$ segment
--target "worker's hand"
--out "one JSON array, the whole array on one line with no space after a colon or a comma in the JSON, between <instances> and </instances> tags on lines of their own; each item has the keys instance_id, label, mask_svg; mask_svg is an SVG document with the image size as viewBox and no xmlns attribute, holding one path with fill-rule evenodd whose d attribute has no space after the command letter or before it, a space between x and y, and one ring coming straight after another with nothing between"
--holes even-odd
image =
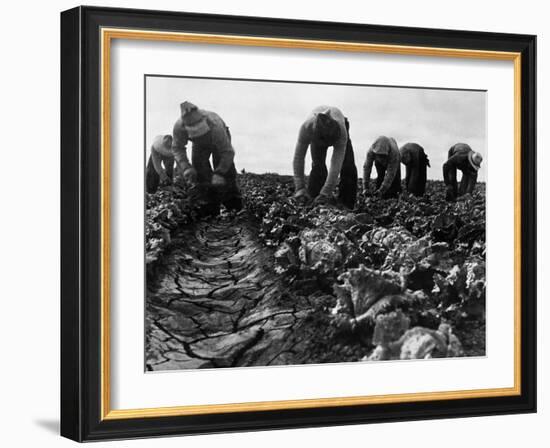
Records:
<instances>
[{"instance_id":1,"label":"worker's hand","mask_svg":"<svg viewBox=\"0 0 550 448\"><path fill-rule=\"evenodd\" d=\"M316 205L325 205L329 203L330 202L330 198L328 196L321 194L320 194L314 199L313 204Z\"/></svg>"},{"instance_id":2,"label":"worker's hand","mask_svg":"<svg viewBox=\"0 0 550 448\"><path fill-rule=\"evenodd\" d=\"M188 167L183 173L183 177L188 183L192 183L193 184L197 182L197 171L192 167Z\"/></svg>"},{"instance_id":3,"label":"worker's hand","mask_svg":"<svg viewBox=\"0 0 550 448\"><path fill-rule=\"evenodd\" d=\"M226 185L226 179L221 175L216 173L212 175L212 180L211 182L213 187L217 187L218 188L222 187Z\"/></svg>"},{"instance_id":4,"label":"worker's hand","mask_svg":"<svg viewBox=\"0 0 550 448\"><path fill-rule=\"evenodd\" d=\"M376 190L373 194L374 197L377 198L382 198L384 194L384 192L380 188Z\"/></svg>"},{"instance_id":5,"label":"worker's hand","mask_svg":"<svg viewBox=\"0 0 550 448\"><path fill-rule=\"evenodd\" d=\"M163 173L160 174L160 185L163 186L170 185L171 183L171 181L167 174L163 172Z\"/></svg>"},{"instance_id":6,"label":"worker's hand","mask_svg":"<svg viewBox=\"0 0 550 448\"><path fill-rule=\"evenodd\" d=\"M311 199L311 197L305 188L302 188L295 192L295 193L293 197L299 201L304 202L309 202Z\"/></svg>"}]
</instances>

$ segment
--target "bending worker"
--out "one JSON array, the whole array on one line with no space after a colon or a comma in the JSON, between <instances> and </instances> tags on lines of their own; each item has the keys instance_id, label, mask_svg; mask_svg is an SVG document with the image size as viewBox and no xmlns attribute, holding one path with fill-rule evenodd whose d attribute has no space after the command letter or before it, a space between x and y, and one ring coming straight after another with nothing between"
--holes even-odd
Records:
<instances>
[{"instance_id":1,"label":"bending worker","mask_svg":"<svg viewBox=\"0 0 550 448\"><path fill-rule=\"evenodd\" d=\"M383 198L393 198L398 196L401 190L400 153L396 141L392 138L381 136L372 145L368 151L364 165L363 182L365 194L369 193L370 187L370 179L373 163L374 163L377 173L376 186L376 190L374 194Z\"/></svg>"},{"instance_id":2,"label":"bending worker","mask_svg":"<svg viewBox=\"0 0 550 448\"><path fill-rule=\"evenodd\" d=\"M175 161L171 150L172 144L172 135L158 135L153 141L151 148L151 154L148 161L146 169L146 188L148 193L155 193L157 190L159 185L167 185L172 183L174 174L174 163Z\"/></svg>"},{"instance_id":3,"label":"bending worker","mask_svg":"<svg viewBox=\"0 0 550 448\"><path fill-rule=\"evenodd\" d=\"M430 165L429 160L422 146L415 143L407 143L401 147L400 151L401 161L406 167L406 174L405 183L407 191L412 194L418 196L424 196L427 177L427 169Z\"/></svg>"},{"instance_id":4,"label":"bending worker","mask_svg":"<svg viewBox=\"0 0 550 448\"><path fill-rule=\"evenodd\" d=\"M315 108L300 128L295 150L293 163L295 190L295 197L307 200L314 199L314 203L327 203L332 199L334 190L338 182L338 199L348 208L354 208L357 191L357 169L355 165L352 143L349 137L349 122L338 108L329 106L320 106ZM312 167L307 188L305 183L304 172L305 157L308 147L311 147ZM329 146L333 146L330 167L327 173L326 160L327 150Z\"/></svg>"},{"instance_id":5,"label":"bending worker","mask_svg":"<svg viewBox=\"0 0 550 448\"><path fill-rule=\"evenodd\" d=\"M231 136L228 128L224 122L216 113L200 109L195 105L186 101L180 105L181 115L174 125L173 132L172 152L185 180L191 183L197 183L211 213L218 214L220 202L230 210L240 210L242 206L242 200L236 178L237 174L234 162L235 153L231 141ZM191 164L188 159L186 148L188 140L192 142ZM209 160L212 155L212 166Z\"/></svg>"},{"instance_id":6,"label":"bending worker","mask_svg":"<svg viewBox=\"0 0 550 448\"><path fill-rule=\"evenodd\" d=\"M457 143L448 150L448 159L443 165L443 177L447 189L446 194L446 200L455 201L457 197L468 193L472 193L476 185L478 172L483 159L480 153L473 151L469 145L462 143ZM462 171L462 177L459 189L457 186L457 169Z\"/></svg>"}]
</instances>

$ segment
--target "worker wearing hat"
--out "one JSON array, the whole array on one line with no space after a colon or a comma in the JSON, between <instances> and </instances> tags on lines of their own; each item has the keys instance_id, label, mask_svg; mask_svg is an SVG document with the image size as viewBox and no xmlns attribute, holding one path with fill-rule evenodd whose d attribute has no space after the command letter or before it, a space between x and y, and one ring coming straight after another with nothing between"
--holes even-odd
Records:
<instances>
[{"instance_id":1,"label":"worker wearing hat","mask_svg":"<svg viewBox=\"0 0 550 448\"><path fill-rule=\"evenodd\" d=\"M295 189L295 198L308 200L313 199L315 203L328 203L332 201L335 188L338 184L338 198L341 203L350 209L354 207L357 191L357 169L355 164L352 144L349 135L349 122L338 108L329 106L319 106L312 111L300 128L294 154L293 165ZM312 164L307 189L304 174L305 155L309 146L311 151ZM327 171L326 160L327 150L331 145L333 149L329 170Z\"/></svg>"},{"instance_id":2,"label":"worker wearing hat","mask_svg":"<svg viewBox=\"0 0 550 448\"><path fill-rule=\"evenodd\" d=\"M396 141L392 138L381 136L373 143L367 152L367 154L363 169L363 184L365 193L369 195L371 181L370 179L373 163L377 171L376 190L374 194L383 198L390 198L397 197L401 191L400 153Z\"/></svg>"},{"instance_id":3,"label":"worker wearing hat","mask_svg":"<svg viewBox=\"0 0 550 448\"><path fill-rule=\"evenodd\" d=\"M416 196L424 196L427 177L427 169L430 165L429 160L425 152L423 147L416 143L407 143L400 148L401 163L406 166L405 182L405 186L408 192Z\"/></svg>"},{"instance_id":4,"label":"worker wearing hat","mask_svg":"<svg viewBox=\"0 0 550 448\"><path fill-rule=\"evenodd\" d=\"M450 148L448 152L448 159L443 165L443 177L447 188L446 199L453 201L459 196L473 192L477 181L478 171L480 168L483 158L480 153L473 151L469 145L462 143L457 143ZM457 184L457 170L462 171L462 177L459 188Z\"/></svg>"},{"instance_id":5,"label":"worker wearing hat","mask_svg":"<svg viewBox=\"0 0 550 448\"><path fill-rule=\"evenodd\" d=\"M172 135L159 135L155 137L151 146L151 154L148 161L146 169L146 187L148 193L155 193L159 185L166 185L172 183L174 174L174 168L175 160L171 150L172 144Z\"/></svg>"},{"instance_id":6,"label":"worker wearing hat","mask_svg":"<svg viewBox=\"0 0 550 448\"><path fill-rule=\"evenodd\" d=\"M192 183L198 183L203 193L203 197L209 205L212 213L219 211L219 204L223 203L228 209L237 210L242 209L242 199L237 183L234 161L235 152L232 145L230 132L223 120L216 113L200 109L195 105L187 101L180 104L181 114L174 126L173 133L172 152L185 180ZM191 164L188 159L186 148L188 140L192 142ZM212 155L212 166L209 160Z\"/></svg>"}]
</instances>

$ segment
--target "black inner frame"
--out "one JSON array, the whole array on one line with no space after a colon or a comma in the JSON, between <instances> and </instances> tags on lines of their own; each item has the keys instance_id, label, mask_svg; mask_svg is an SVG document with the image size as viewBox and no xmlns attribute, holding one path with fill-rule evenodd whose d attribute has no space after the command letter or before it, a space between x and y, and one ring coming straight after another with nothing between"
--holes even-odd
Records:
<instances>
[{"instance_id":1,"label":"black inner frame","mask_svg":"<svg viewBox=\"0 0 550 448\"><path fill-rule=\"evenodd\" d=\"M276 19L90 7L79 7L61 13L61 358L61 435L80 441L251 430L305 427L532 412L536 411L536 70L536 36L524 35ZM100 420L101 392L100 353L101 258L100 238L101 234L100 119L101 90L100 27L241 35L265 37L324 40L515 52L521 53L521 322L521 395L516 396L332 407L113 420Z\"/></svg>"}]
</instances>

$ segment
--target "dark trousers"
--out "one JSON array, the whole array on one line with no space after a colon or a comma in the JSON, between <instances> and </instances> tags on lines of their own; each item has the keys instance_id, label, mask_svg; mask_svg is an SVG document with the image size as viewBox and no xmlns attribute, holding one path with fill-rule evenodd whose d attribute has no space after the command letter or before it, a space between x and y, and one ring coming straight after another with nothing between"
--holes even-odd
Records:
<instances>
[{"instance_id":1,"label":"dark trousers","mask_svg":"<svg viewBox=\"0 0 550 448\"><path fill-rule=\"evenodd\" d=\"M421 157L419 158L413 158L410 163L406 165L406 177L405 182L407 191L412 194L418 196L423 196L425 192L426 183L427 177L427 164L425 160Z\"/></svg>"},{"instance_id":2,"label":"dark trousers","mask_svg":"<svg viewBox=\"0 0 550 448\"><path fill-rule=\"evenodd\" d=\"M469 171L463 171L462 177L458 191L458 195L461 196L465 194L473 192L476 184L478 175L477 171L473 171L467 170Z\"/></svg>"},{"instance_id":3,"label":"dark trousers","mask_svg":"<svg viewBox=\"0 0 550 448\"><path fill-rule=\"evenodd\" d=\"M459 196L469 193L471 194L474 190L477 180L478 175L477 171L466 169L462 170L462 177L459 187L457 181L457 169L451 169L444 173L444 181L447 186L447 200L455 200Z\"/></svg>"},{"instance_id":4,"label":"dark trousers","mask_svg":"<svg viewBox=\"0 0 550 448\"><path fill-rule=\"evenodd\" d=\"M157 191L160 181L160 176L156 171L153 163L152 156L150 156L146 168L146 191L149 193L154 193ZM164 166L166 174L171 181L173 181L174 173L174 165L175 161L174 157L161 156L161 162Z\"/></svg>"},{"instance_id":5,"label":"dark trousers","mask_svg":"<svg viewBox=\"0 0 550 448\"><path fill-rule=\"evenodd\" d=\"M394 198L398 196L401 191L401 174L400 167L398 167L394 178L390 187L382 196L382 198ZM378 190L383 183L386 171L386 167L380 163L375 161L375 167L377 172L376 187Z\"/></svg>"},{"instance_id":6,"label":"dark trousers","mask_svg":"<svg viewBox=\"0 0 550 448\"><path fill-rule=\"evenodd\" d=\"M351 209L354 207L356 199L358 174L354 159L353 147L350 139L348 139L346 150L340 174L340 179L338 189L338 199L347 207ZM318 196L326 180L328 173L326 165L326 157L328 145L316 143L311 144L312 167L309 178L308 187L308 193L313 198Z\"/></svg>"},{"instance_id":7,"label":"dark trousers","mask_svg":"<svg viewBox=\"0 0 550 448\"><path fill-rule=\"evenodd\" d=\"M213 172L212 166L210 162L210 156L212 156L212 161L214 166L218 166L220 161L218 156L209 147L197 144L193 144L192 153L192 165L197 171L197 175L198 185L203 203L201 208L208 214L215 214L219 213L220 203L230 210L240 210L243 206L241 194L237 184L237 172L234 163L231 164L230 168L223 176L226 182L225 186L221 188L212 187L211 183Z\"/></svg>"}]
</instances>

